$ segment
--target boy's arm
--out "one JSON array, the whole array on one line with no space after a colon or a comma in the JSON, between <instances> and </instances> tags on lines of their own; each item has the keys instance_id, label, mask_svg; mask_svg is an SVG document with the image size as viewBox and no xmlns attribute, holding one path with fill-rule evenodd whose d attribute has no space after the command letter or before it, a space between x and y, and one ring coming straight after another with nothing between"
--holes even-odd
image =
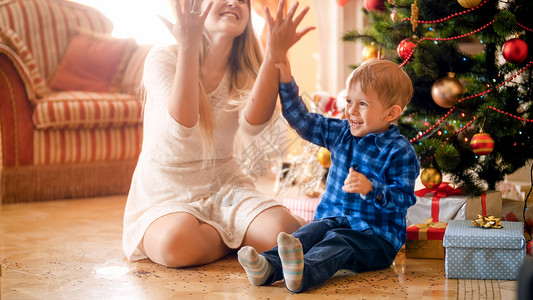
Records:
<instances>
[{"instance_id":1,"label":"boy's arm","mask_svg":"<svg viewBox=\"0 0 533 300\"><path fill-rule=\"evenodd\" d=\"M373 191L373 186L371 181L363 174L358 172L353 167L349 169L349 173L344 183L342 190L348 193L358 193L365 197L368 193Z\"/></svg>"},{"instance_id":2,"label":"boy's arm","mask_svg":"<svg viewBox=\"0 0 533 300\"><path fill-rule=\"evenodd\" d=\"M275 64L276 68L280 70L280 91L279 91L282 109L282 114L292 128L296 130L300 137L314 144L328 148L339 135L342 125L342 121L338 119L331 119L317 113L310 113L299 94L299 90L292 76L289 62L286 59L284 62Z\"/></svg>"},{"instance_id":3,"label":"boy's arm","mask_svg":"<svg viewBox=\"0 0 533 300\"><path fill-rule=\"evenodd\" d=\"M387 173L388 182L384 182L373 178L368 178L372 185L373 190L368 193L364 199L371 202L377 207L381 209L397 211L402 209L406 209L417 201L414 193L415 185L415 181L419 174L420 168L419 160L413 148L409 149L403 149L390 157L390 164ZM405 147L411 147L409 145Z\"/></svg>"}]
</instances>

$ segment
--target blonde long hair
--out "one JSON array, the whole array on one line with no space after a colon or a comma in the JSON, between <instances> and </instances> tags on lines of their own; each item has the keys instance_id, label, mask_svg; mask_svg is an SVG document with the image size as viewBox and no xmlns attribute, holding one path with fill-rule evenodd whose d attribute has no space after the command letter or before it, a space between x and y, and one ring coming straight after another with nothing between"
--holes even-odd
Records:
<instances>
[{"instance_id":1,"label":"blonde long hair","mask_svg":"<svg viewBox=\"0 0 533 300\"><path fill-rule=\"evenodd\" d=\"M248 95L253 86L263 59L263 54L262 49L252 27L251 7L250 0L247 3L250 17L243 33L234 39L228 63L229 81L229 88L230 98L240 100L230 103L237 108L244 105ZM213 112L204 87L200 79L199 88L200 86L199 111L200 116L199 125L203 140L203 157L204 165L213 159L214 155L214 139L213 135L214 129L214 123ZM204 29L200 57L200 62L202 62L208 50L210 42Z\"/></svg>"}]
</instances>

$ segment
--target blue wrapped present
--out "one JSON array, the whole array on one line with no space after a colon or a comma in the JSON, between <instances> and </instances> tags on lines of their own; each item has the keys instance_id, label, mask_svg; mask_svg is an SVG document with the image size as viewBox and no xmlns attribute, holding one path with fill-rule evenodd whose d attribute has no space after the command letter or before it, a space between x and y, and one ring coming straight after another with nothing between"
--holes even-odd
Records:
<instances>
[{"instance_id":1,"label":"blue wrapped present","mask_svg":"<svg viewBox=\"0 0 533 300\"><path fill-rule=\"evenodd\" d=\"M446 249L445 262L446 278L478 279L490 279L513 280L517 279L519 269L522 264L525 257L525 239L523 233L523 224L520 222L510 222L502 221L503 228L499 229L491 228L487 229L472 225L470 220L450 220L443 239L443 245Z\"/></svg>"}]
</instances>

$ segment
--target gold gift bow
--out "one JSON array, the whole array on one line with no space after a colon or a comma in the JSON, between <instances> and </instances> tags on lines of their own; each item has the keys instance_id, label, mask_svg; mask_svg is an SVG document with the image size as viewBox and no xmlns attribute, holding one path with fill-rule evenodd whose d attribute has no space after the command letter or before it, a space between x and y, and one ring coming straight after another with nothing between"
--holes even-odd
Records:
<instances>
[{"instance_id":1,"label":"gold gift bow","mask_svg":"<svg viewBox=\"0 0 533 300\"><path fill-rule=\"evenodd\" d=\"M472 225L477 226L483 228L494 228L498 229L503 228L500 218L497 218L491 215L490 216L486 216L479 214L478 215L478 219L472 221Z\"/></svg>"},{"instance_id":2,"label":"gold gift bow","mask_svg":"<svg viewBox=\"0 0 533 300\"><path fill-rule=\"evenodd\" d=\"M420 240L427 240L427 232L429 228L433 228L442 229L446 228L447 224L446 222L433 222L433 218L424 219L424 223L418 223L413 225L419 229L418 235L419 239Z\"/></svg>"}]
</instances>

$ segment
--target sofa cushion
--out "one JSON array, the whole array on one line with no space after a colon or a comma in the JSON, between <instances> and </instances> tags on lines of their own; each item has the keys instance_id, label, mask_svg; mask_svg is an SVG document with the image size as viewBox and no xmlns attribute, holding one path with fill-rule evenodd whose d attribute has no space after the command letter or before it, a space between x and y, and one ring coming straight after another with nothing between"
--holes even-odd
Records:
<instances>
[{"instance_id":1,"label":"sofa cushion","mask_svg":"<svg viewBox=\"0 0 533 300\"><path fill-rule=\"evenodd\" d=\"M62 58L61 62L51 79L49 83L50 88L57 90L76 90L96 92L120 92L121 88L122 80L127 63L136 45L134 39L119 39L108 36L100 35L87 32L80 32L72 38Z\"/></svg>"},{"instance_id":2,"label":"sofa cushion","mask_svg":"<svg viewBox=\"0 0 533 300\"><path fill-rule=\"evenodd\" d=\"M118 128L92 129L53 130L55 129L43 130L35 129L33 133L33 150L34 154L33 165L63 164L104 161L136 159L140 153L142 142L142 129L137 126L128 126L130 127Z\"/></svg>"},{"instance_id":3,"label":"sofa cushion","mask_svg":"<svg viewBox=\"0 0 533 300\"><path fill-rule=\"evenodd\" d=\"M141 92L142 76L144 68L144 63L147 56L153 45L139 45L132 55L129 62L124 74L122 85L122 92L124 93L141 96Z\"/></svg>"},{"instance_id":4,"label":"sofa cushion","mask_svg":"<svg viewBox=\"0 0 533 300\"><path fill-rule=\"evenodd\" d=\"M54 92L45 97L40 99L33 112L33 122L36 129L47 129L51 128L60 129L100 128L117 127L132 125L138 125L141 121L141 104L136 96L127 94L111 93L101 93L77 91L66 91L62 92Z\"/></svg>"},{"instance_id":5,"label":"sofa cushion","mask_svg":"<svg viewBox=\"0 0 533 300\"><path fill-rule=\"evenodd\" d=\"M43 79L39 70L36 62L32 54L29 50L27 46L12 29L8 28L4 28L0 27L0 42L6 45L15 52L16 55L20 58L27 70L28 76L30 81L33 88L33 91L37 97L42 97L48 93L45 80Z\"/></svg>"},{"instance_id":6,"label":"sofa cushion","mask_svg":"<svg viewBox=\"0 0 533 300\"><path fill-rule=\"evenodd\" d=\"M10 28L17 33L27 46L35 59L39 70L43 79L49 79L59 65L61 58L71 39L77 32L81 28L95 32L110 34L113 28L112 22L97 9L71 1L57 0L0 0L0 27Z\"/></svg>"}]
</instances>

